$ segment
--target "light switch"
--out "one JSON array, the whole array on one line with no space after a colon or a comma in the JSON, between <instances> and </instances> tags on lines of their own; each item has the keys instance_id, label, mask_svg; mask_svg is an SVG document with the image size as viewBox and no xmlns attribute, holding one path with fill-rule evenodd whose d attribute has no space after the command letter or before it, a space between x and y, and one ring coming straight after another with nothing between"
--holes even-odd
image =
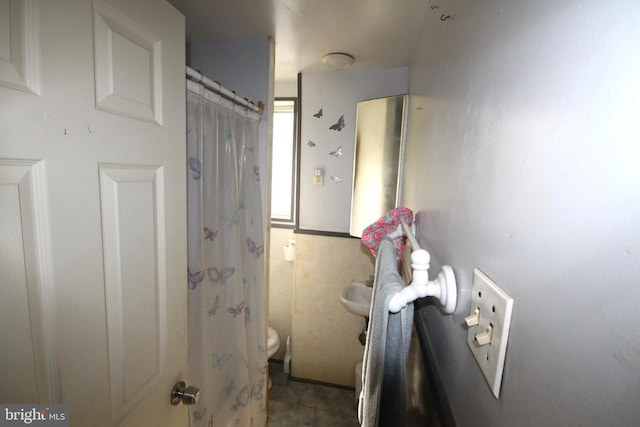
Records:
<instances>
[{"instance_id":1,"label":"light switch","mask_svg":"<svg viewBox=\"0 0 640 427\"><path fill-rule=\"evenodd\" d=\"M465 318L465 323L466 323L468 327L470 327L478 325L479 321L480 313L479 308L476 307L473 313Z\"/></svg>"},{"instance_id":2,"label":"light switch","mask_svg":"<svg viewBox=\"0 0 640 427\"><path fill-rule=\"evenodd\" d=\"M492 339L493 329L492 325L489 325L488 329L486 331L479 333L474 336L475 341L480 345L484 345L491 344Z\"/></svg>"},{"instance_id":3,"label":"light switch","mask_svg":"<svg viewBox=\"0 0 640 427\"><path fill-rule=\"evenodd\" d=\"M472 314L464 319L468 327L467 343L495 397L499 397L508 338L513 304L513 299L487 276L477 268L474 271L470 310Z\"/></svg>"}]
</instances>

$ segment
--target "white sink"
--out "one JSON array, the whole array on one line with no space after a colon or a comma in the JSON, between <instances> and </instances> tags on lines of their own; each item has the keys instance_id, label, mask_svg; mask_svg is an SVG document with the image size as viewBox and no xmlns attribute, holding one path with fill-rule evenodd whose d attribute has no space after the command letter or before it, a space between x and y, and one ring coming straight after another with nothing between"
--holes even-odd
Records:
<instances>
[{"instance_id":1,"label":"white sink","mask_svg":"<svg viewBox=\"0 0 640 427\"><path fill-rule=\"evenodd\" d=\"M369 316L369 310L371 302L373 288L367 286L365 281L353 281L345 286L340 293L340 300L345 309L351 313L362 316L367 317Z\"/></svg>"}]
</instances>

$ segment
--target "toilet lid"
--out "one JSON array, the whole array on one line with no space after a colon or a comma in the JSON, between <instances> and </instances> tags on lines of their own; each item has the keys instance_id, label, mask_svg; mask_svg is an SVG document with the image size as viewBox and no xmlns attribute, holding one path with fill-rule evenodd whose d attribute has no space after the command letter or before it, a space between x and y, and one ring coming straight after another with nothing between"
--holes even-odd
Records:
<instances>
[{"instance_id":1,"label":"toilet lid","mask_svg":"<svg viewBox=\"0 0 640 427\"><path fill-rule=\"evenodd\" d=\"M268 327L268 340L267 345L268 349L271 349L279 345L279 337L277 333L272 327Z\"/></svg>"}]
</instances>

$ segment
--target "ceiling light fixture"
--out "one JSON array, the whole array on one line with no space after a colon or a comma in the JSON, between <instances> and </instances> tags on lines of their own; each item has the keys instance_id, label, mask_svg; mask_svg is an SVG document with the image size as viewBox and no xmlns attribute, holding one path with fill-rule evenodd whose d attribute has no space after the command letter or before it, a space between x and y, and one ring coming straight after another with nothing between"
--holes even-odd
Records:
<instances>
[{"instance_id":1,"label":"ceiling light fixture","mask_svg":"<svg viewBox=\"0 0 640 427\"><path fill-rule=\"evenodd\" d=\"M322 62L326 65L337 70L350 68L349 67L353 64L355 60L353 56L345 53L330 53L322 57Z\"/></svg>"}]
</instances>

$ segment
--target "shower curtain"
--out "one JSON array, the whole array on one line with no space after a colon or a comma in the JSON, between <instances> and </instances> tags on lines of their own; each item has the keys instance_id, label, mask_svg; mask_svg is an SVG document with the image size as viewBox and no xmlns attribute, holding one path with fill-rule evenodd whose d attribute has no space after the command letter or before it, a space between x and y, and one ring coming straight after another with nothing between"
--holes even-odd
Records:
<instances>
[{"instance_id":1,"label":"shower curtain","mask_svg":"<svg viewBox=\"0 0 640 427\"><path fill-rule=\"evenodd\" d=\"M190 426L225 427L252 426L261 427L266 425L266 384L267 378L264 240L258 160L258 134L259 114L233 104L194 81L187 81L188 230L189 234L188 268L189 356L190 383L200 387L200 399L191 407Z\"/></svg>"}]
</instances>

